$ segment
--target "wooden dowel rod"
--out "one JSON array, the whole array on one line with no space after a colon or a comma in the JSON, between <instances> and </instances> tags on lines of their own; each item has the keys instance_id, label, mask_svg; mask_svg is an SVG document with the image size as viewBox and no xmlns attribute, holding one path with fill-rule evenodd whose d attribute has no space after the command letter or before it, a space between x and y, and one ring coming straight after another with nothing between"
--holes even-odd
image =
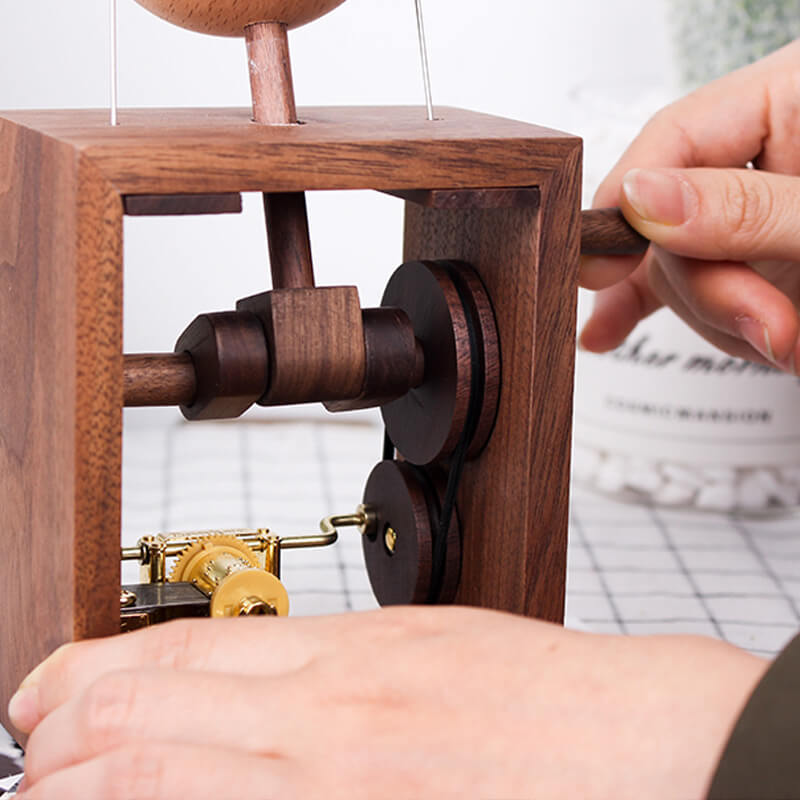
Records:
<instances>
[{"instance_id":1,"label":"wooden dowel rod","mask_svg":"<svg viewBox=\"0 0 800 800\"><path fill-rule=\"evenodd\" d=\"M295 101L288 41L288 29L285 23L264 21L252 23L245 28L245 32L250 76L254 121L261 124L274 125L292 125L298 122Z\"/></svg>"},{"instance_id":2,"label":"wooden dowel rod","mask_svg":"<svg viewBox=\"0 0 800 800\"><path fill-rule=\"evenodd\" d=\"M582 255L639 255L646 251L650 242L640 234L626 221L619 208L609 208L582 211L581 250Z\"/></svg>"},{"instance_id":3,"label":"wooden dowel rod","mask_svg":"<svg viewBox=\"0 0 800 800\"><path fill-rule=\"evenodd\" d=\"M264 207L269 249L273 289L314 288L315 284L309 234L306 200L304 193L264 194Z\"/></svg>"},{"instance_id":4,"label":"wooden dowel rod","mask_svg":"<svg viewBox=\"0 0 800 800\"><path fill-rule=\"evenodd\" d=\"M291 125L298 124L289 51L287 24L266 21L249 24L245 29L250 75L254 123L266 125ZM303 193L264 194L264 202L272 277L273 289L314 288L314 280L305 197Z\"/></svg>"},{"instance_id":5,"label":"wooden dowel rod","mask_svg":"<svg viewBox=\"0 0 800 800\"><path fill-rule=\"evenodd\" d=\"M124 406L132 407L191 405L196 392L196 378L195 369L189 353L142 354L124 355Z\"/></svg>"}]
</instances>

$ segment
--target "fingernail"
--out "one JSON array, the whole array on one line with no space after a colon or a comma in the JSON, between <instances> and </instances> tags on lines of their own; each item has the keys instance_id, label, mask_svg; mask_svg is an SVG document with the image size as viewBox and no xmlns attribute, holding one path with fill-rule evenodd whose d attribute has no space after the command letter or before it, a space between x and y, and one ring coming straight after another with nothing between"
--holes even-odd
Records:
<instances>
[{"instance_id":1,"label":"fingernail","mask_svg":"<svg viewBox=\"0 0 800 800\"><path fill-rule=\"evenodd\" d=\"M693 187L678 175L663 170L653 170L635 169L628 172L623 181L623 190L628 201L636 213L646 221L657 224L672 226L681 225L689 219L697 205L697 196Z\"/></svg>"},{"instance_id":2,"label":"fingernail","mask_svg":"<svg viewBox=\"0 0 800 800\"><path fill-rule=\"evenodd\" d=\"M24 688L20 688L13 696L9 702L8 709L8 715L15 727L28 734L35 727L39 720L39 690L37 685Z\"/></svg>"},{"instance_id":3,"label":"fingernail","mask_svg":"<svg viewBox=\"0 0 800 800\"><path fill-rule=\"evenodd\" d=\"M772 348L768 328L761 322L753 318L747 316L743 316L736 319L736 326L739 333L757 352L772 363L777 364Z\"/></svg>"}]
</instances>

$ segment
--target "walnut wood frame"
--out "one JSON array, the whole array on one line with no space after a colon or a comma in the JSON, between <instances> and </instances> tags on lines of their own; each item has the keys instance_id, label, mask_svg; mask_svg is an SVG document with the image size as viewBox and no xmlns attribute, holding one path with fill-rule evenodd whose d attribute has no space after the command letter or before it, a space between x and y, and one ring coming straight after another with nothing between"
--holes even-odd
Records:
<instances>
[{"instance_id":1,"label":"walnut wood frame","mask_svg":"<svg viewBox=\"0 0 800 800\"><path fill-rule=\"evenodd\" d=\"M497 314L502 350L502 385L499 415L488 448L466 470L459 500L465 551L459 602L500 608L560 622L563 616L568 502L569 453L580 220L581 140L543 128L453 109L438 109L442 120L428 124L418 108L310 108L299 111L305 125L276 128L251 124L249 109L126 111L113 129L100 111L30 111L0 115L0 508L2 512L0 578L0 721L7 725L5 702L28 670L61 643L119 631L119 549L123 381L122 334L122 227L126 196L221 195L246 191L287 192L340 189L371 189L383 191L538 188L538 204L527 191L482 204L480 191L456 209L407 201L405 259L463 259L475 265L488 289Z\"/></svg>"}]
</instances>

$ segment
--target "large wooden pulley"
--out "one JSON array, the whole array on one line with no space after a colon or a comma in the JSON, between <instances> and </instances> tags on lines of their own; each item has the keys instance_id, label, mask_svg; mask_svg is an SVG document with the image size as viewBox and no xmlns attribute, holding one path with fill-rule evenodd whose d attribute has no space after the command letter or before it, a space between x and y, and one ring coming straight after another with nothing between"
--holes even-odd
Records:
<instances>
[{"instance_id":1,"label":"large wooden pulley","mask_svg":"<svg viewBox=\"0 0 800 800\"><path fill-rule=\"evenodd\" d=\"M500 350L495 316L485 287L475 270L466 263L452 261L421 261L405 263L392 275L383 297L382 306L401 308L410 319L415 337L422 347L425 367L423 383L399 399L383 406L381 410L389 437L404 459L418 465L429 464L450 456L459 444L466 428L471 427L473 433L467 456L474 457L480 453L489 437L496 417L500 386Z\"/></svg>"},{"instance_id":2,"label":"large wooden pulley","mask_svg":"<svg viewBox=\"0 0 800 800\"><path fill-rule=\"evenodd\" d=\"M363 546L368 574L377 600L382 606L393 605L452 603L458 587L461 563L461 539L457 514L453 514L446 535L446 546L437 546L443 486L439 477L406 462L384 461L375 467L366 484L363 501L373 519L370 529L363 537Z\"/></svg>"}]
</instances>

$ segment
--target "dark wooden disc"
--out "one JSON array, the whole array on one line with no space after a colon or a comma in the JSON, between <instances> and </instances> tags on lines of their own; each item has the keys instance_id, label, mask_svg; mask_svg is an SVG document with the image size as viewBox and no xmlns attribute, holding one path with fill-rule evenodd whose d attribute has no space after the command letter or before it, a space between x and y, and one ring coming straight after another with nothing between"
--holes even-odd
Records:
<instances>
[{"instance_id":1,"label":"dark wooden disc","mask_svg":"<svg viewBox=\"0 0 800 800\"><path fill-rule=\"evenodd\" d=\"M377 600L382 606L452 602L457 591L461 564L461 542L457 514L453 515L449 531L447 553L442 585L437 591L431 588L434 533L432 529L433 520L438 519L438 504L432 493L437 483L422 479L416 467L404 462L384 461L375 467L367 482L363 502L377 514L376 534L363 537L363 546L368 573ZM386 530L391 527L397 536L393 554L386 546Z\"/></svg>"},{"instance_id":2,"label":"dark wooden disc","mask_svg":"<svg viewBox=\"0 0 800 800\"><path fill-rule=\"evenodd\" d=\"M457 444L466 419L469 401L470 369L469 343L465 315L455 284L445 268L432 262L410 262L401 266L391 278L383 296L382 306L399 308L406 312L412 324L415 336L422 346L425 364L425 375L422 384L399 399L382 407L381 411L390 438L404 458L415 464L422 465L433 462L452 453Z\"/></svg>"},{"instance_id":3,"label":"dark wooden disc","mask_svg":"<svg viewBox=\"0 0 800 800\"><path fill-rule=\"evenodd\" d=\"M500 342L495 314L487 290L474 268L463 262L450 261L446 263L450 270L450 274L462 289L462 295L468 298L467 309L471 316L478 339L478 344L482 352L484 372L482 406L480 415L467 456L475 459L485 447L491 435L497 415L501 383L501 363Z\"/></svg>"},{"instance_id":4,"label":"dark wooden disc","mask_svg":"<svg viewBox=\"0 0 800 800\"><path fill-rule=\"evenodd\" d=\"M425 465L448 457L456 448L465 426L469 407L472 370L468 315L484 358L482 402L475 436L469 452L470 457L476 456L486 444L496 418L500 381L499 339L491 303L480 279L470 266L461 262L438 262L410 262L401 266L391 278L384 294L382 306L401 308L408 316L424 354L425 370L423 383L399 399L382 407L382 415L391 440L405 459L417 465Z\"/></svg>"}]
</instances>

